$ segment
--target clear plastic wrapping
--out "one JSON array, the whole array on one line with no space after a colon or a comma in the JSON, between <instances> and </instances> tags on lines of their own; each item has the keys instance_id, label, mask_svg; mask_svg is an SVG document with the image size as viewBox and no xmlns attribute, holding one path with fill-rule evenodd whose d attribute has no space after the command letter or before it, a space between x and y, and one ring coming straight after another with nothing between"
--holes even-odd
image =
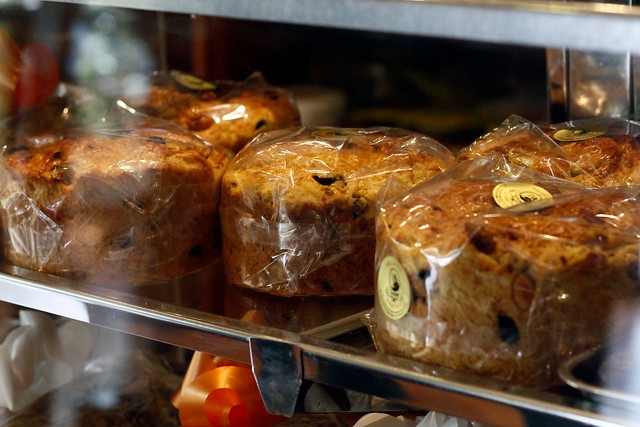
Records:
<instances>
[{"instance_id":1,"label":"clear plastic wrapping","mask_svg":"<svg viewBox=\"0 0 640 427\"><path fill-rule=\"evenodd\" d=\"M291 94L287 90L269 84L260 73L256 72L242 82L205 80L176 70L169 73L157 73L148 87L136 94L131 94L123 99L128 105L144 113L170 121L208 141L237 152L254 137L263 132L300 125L300 114Z\"/></svg>"},{"instance_id":2,"label":"clear plastic wrapping","mask_svg":"<svg viewBox=\"0 0 640 427\"><path fill-rule=\"evenodd\" d=\"M640 135L640 123L630 118L599 118L576 120L549 125L539 126L519 116L511 116L495 129L479 138L461 151L459 156L461 160L482 157L501 156L511 163L525 167L592 187L602 187L633 184L640 184L640 145L637 140Z\"/></svg>"},{"instance_id":3,"label":"clear plastic wrapping","mask_svg":"<svg viewBox=\"0 0 640 427\"><path fill-rule=\"evenodd\" d=\"M223 255L229 281L258 290L285 295L320 295L373 294L374 230L375 203L378 189L390 175L411 186L442 172L455 164L454 156L446 147L426 136L398 129L384 128L357 129L300 127L300 128L263 133L237 154L224 175L222 183L221 218L223 241Z\"/></svg>"},{"instance_id":4,"label":"clear plastic wrapping","mask_svg":"<svg viewBox=\"0 0 640 427\"><path fill-rule=\"evenodd\" d=\"M20 118L16 125L20 128L9 137L0 164L0 198L4 259L15 265L54 274L103 283L149 283L177 278L209 265L219 251L218 211L220 179L232 155L227 149L209 144L168 122L105 105L77 108L57 100ZM43 134L40 127L20 127L19 123L56 122L56 116L62 124Z\"/></svg>"},{"instance_id":5,"label":"clear plastic wrapping","mask_svg":"<svg viewBox=\"0 0 640 427\"><path fill-rule=\"evenodd\" d=\"M628 319L610 319L617 305L634 300L638 294L640 239L640 186L627 186L593 189L506 163L501 158L469 160L430 181L407 191L389 181L380 195L380 210L377 220L376 287L373 334L381 350L430 363L522 384L544 385L556 382L558 365L568 357L600 344L624 327Z\"/></svg>"},{"instance_id":6,"label":"clear plastic wrapping","mask_svg":"<svg viewBox=\"0 0 640 427\"><path fill-rule=\"evenodd\" d=\"M0 424L4 426L91 426L179 426L178 413L170 404L170 395L180 384L180 376L174 372L166 359L148 348L149 342L83 323L61 319L33 311L23 310L20 314L20 324L10 332L0 347L0 373L2 380L0 391Z\"/></svg>"}]
</instances>

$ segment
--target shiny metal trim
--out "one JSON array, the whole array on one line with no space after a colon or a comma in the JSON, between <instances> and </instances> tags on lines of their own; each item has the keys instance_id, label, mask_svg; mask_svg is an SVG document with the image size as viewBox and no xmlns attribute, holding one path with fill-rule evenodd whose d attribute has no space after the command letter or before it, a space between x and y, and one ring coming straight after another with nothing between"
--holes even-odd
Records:
<instances>
[{"instance_id":1,"label":"shiny metal trim","mask_svg":"<svg viewBox=\"0 0 640 427\"><path fill-rule=\"evenodd\" d=\"M266 357L264 350L273 347L289 349L291 355L280 368L290 370L291 390L295 390L300 378L373 395L416 408L446 412L489 424L515 426L538 425L541 417L556 426L584 423L596 426L631 426L637 422L603 415L606 408L593 407L587 399L570 399L556 394L499 384L488 379L474 377L400 358L287 331L262 326L117 292L87 292L70 282L59 278L5 265L0 265L0 300L185 348L211 353L245 363L262 360L261 371L272 357ZM273 399L273 405L288 413L292 408L285 402ZM264 378L265 370L255 375L259 381ZM274 390L273 385L266 384L261 390ZM281 358L284 353L276 351L275 356ZM530 421L532 414L537 421Z\"/></svg>"},{"instance_id":2,"label":"shiny metal trim","mask_svg":"<svg viewBox=\"0 0 640 427\"><path fill-rule=\"evenodd\" d=\"M606 427L619 426L637 426L636 413L630 418L611 416L611 409L601 405L595 406L586 400L572 399L543 391L505 385L484 378L474 377L384 354L356 353L353 348L337 346L333 348L301 345L304 377L312 381L371 394L406 405L443 412L491 425L509 427L546 425L561 426L582 426L586 425Z\"/></svg>"},{"instance_id":3,"label":"shiny metal trim","mask_svg":"<svg viewBox=\"0 0 640 427\"><path fill-rule=\"evenodd\" d=\"M264 328L244 322L144 298L136 297L124 293L106 289L102 292L92 288L91 294L72 282L56 277L6 265L0 265L0 300L17 305L116 330L141 337L190 349L203 351L245 363L251 363L248 345L250 336L264 336Z\"/></svg>"},{"instance_id":4,"label":"shiny metal trim","mask_svg":"<svg viewBox=\"0 0 640 427\"><path fill-rule=\"evenodd\" d=\"M58 0L58 2L193 14L349 29L374 31L530 46L566 48L599 51L640 53L640 9L633 6L598 3L568 2L532 0L528 1L508 0L262 0L183 0L179 2L171 0L140 0L133 2L126 0Z\"/></svg>"},{"instance_id":5,"label":"shiny metal trim","mask_svg":"<svg viewBox=\"0 0 640 427\"><path fill-rule=\"evenodd\" d=\"M292 343L268 339L251 338L250 343L251 363L254 376L258 385L259 390L266 408L270 413L288 416L293 416L302 383L302 374L300 349Z\"/></svg>"}]
</instances>

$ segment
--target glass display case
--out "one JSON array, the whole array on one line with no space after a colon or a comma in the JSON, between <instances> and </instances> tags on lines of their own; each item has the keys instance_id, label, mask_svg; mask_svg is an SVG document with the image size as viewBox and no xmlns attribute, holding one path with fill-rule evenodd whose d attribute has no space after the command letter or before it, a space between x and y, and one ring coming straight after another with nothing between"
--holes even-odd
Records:
<instances>
[{"instance_id":1,"label":"glass display case","mask_svg":"<svg viewBox=\"0 0 640 427\"><path fill-rule=\"evenodd\" d=\"M633 114L636 108L634 60L640 49L640 10L631 5L588 2L473 0L466 1L344 0L187 0L180 2L157 0L29 1L0 1L0 97L11 100L0 103L3 142L25 136L36 146L59 136L61 116L75 120L74 104L66 104L55 117L39 116L15 122L16 115L59 95L80 99L119 101L133 97L148 86L153 75L177 72L199 85L214 81L248 81L258 72L263 83L287 90L298 103L303 124L350 127L392 126L432 136L455 153L514 114L535 122L558 122L574 118ZM92 378L103 388L123 386L138 393L141 383L123 381L140 376L143 387L155 393L144 400L157 418L139 420L143 423L178 423L177 411L170 403L194 353L205 353L249 366L267 412L288 418L301 413L343 413L342 426L351 414L379 411L410 413L441 412L495 426L581 425L618 426L637 424L636 395L602 388L593 379L593 363L602 363L601 347L565 362L560 374L564 382L547 387L516 385L380 352L370 334L374 295L281 297L228 284L222 259L164 281L141 285L135 280L107 286L105 277L89 280L93 271L62 276L19 266L5 257L0 273L0 298L6 311L2 336L15 344L17 331L36 330L59 343L34 338L34 353L53 360L48 372L67 372L67 377L47 382L42 390L60 389L68 396L85 396L107 408L108 394L93 391ZM41 395L22 380L5 389L5 425L56 417L56 399L30 410ZM304 408L304 399L313 383L353 399L347 406ZM39 236L8 235L38 255L47 251ZM14 356L2 362L8 378L24 376ZM90 366L95 375L71 389L69 379ZM90 343L110 357L88 357L88 348L78 343ZM143 410L129 406L119 412L125 418ZM99 231L93 230L74 239L91 241ZM58 166L51 171L64 183L66 173ZM127 124L106 133L132 132ZM261 322L247 320L246 313L258 313ZM58 349L55 358L47 353L47 343ZM110 242L123 250L131 241ZM174 250L166 245L158 252ZM134 184L124 183L122 192Z\"/></svg>"}]
</instances>

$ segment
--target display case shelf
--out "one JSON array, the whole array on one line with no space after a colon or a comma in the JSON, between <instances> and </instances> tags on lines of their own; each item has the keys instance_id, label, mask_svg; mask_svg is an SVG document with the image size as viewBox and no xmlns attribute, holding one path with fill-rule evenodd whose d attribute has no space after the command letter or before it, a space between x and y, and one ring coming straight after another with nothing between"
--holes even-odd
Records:
<instances>
[{"instance_id":1,"label":"display case shelf","mask_svg":"<svg viewBox=\"0 0 640 427\"><path fill-rule=\"evenodd\" d=\"M628 426L635 425L638 414L604 403L594 402L565 390L548 391L508 385L376 352L371 348L350 344L348 338L336 342L335 338L365 327L359 313L302 331L295 332L251 323L114 289L97 287L87 290L86 286L55 277L5 265L0 271L0 299L20 306L42 311L176 346L205 352L251 364L270 411L291 415L296 398L282 400L281 396L296 397L302 381L310 381L372 395L400 404L408 410L436 410L498 426L560 425ZM269 384L268 378L277 375L277 384Z\"/></svg>"},{"instance_id":2,"label":"display case shelf","mask_svg":"<svg viewBox=\"0 0 640 427\"><path fill-rule=\"evenodd\" d=\"M350 313L341 312L335 319L329 317L325 323L299 328L289 328L255 325L215 311L180 303L180 299L158 298L151 294L97 287L91 288L63 279L5 265L0 270L0 300L180 347L214 354L252 365L267 405L274 412L289 414L301 381L311 381L381 397L413 409L441 411L494 425L512 426L563 425L633 426L640 417L630 409L592 400L570 389L544 390L514 387L383 354L349 343L348 334L366 328L361 319L363 305L354 304ZM163 12L379 32L515 45L640 54L640 11L637 7L599 3L496 0L488 1L316 0L184 0L180 2L165 0L68 0L56 2L90 6L127 8ZM267 379L277 374L282 374L278 391Z\"/></svg>"}]
</instances>

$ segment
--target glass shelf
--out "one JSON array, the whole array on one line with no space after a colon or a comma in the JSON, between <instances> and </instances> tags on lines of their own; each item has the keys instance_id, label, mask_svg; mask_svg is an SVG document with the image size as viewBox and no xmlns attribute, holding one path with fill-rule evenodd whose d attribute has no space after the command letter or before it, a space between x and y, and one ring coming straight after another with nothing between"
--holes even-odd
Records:
<instances>
[{"instance_id":1,"label":"glass shelf","mask_svg":"<svg viewBox=\"0 0 640 427\"><path fill-rule=\"evenodd\" d=\"M372 303L368 298L326 299L299 301L283 298L278 308L276 298L268 305L256 304L252 307L266 307L274 314L270 321L280 327L256 325L234 318L229 309L198 306L204 298L193 299L194 305L176 304L168 301L181 299L180 287L188 287L187 282L138 288L127 290L85 285L3 264L0 270L0 299L7 302L180 347L207 352L244 363L251 363L268 407L275 413L292 414L294 399L271 399L269 397L296 396L302 379L373 395L413 408L440 411L494 425L516 426L537 425L541 422L557 425L632 426L637 413L627 414L623 408L607 406L576 395L568 390L541 390L512 386L375 352L372 345L355 344L349 336L359 332L368 336L363 317ZM217 280L215 271L211 277L215 279L220 297L231 300L238 314L253 304L248 302L250 296ZM326 316L313 323L294 321L308 317L304 304L310 304L317 311L322 307ZM277 388L260 379L278 375ZM273 297L256 293L253 297L263 303L262 299ZM241 298L232 292L241 292Z\"/></svg>"}]
</instances>

